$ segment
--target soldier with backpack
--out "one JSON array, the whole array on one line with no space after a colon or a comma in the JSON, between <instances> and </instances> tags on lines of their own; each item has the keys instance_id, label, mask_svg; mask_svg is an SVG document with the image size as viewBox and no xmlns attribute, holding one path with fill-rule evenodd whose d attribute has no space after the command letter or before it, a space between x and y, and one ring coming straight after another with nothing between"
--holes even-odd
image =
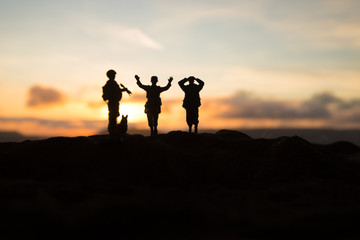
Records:
<instances>
[{"instance_id":1,"label":"soldier with backpack","mask_svg":"<svg viewBox=\"0 0 360 240\"><path fill-rule=\"evenodd\" d=\"M119 110L119 103L122 97L122 92L125 91L130 95L133 94L126 87L121 84L119 86L115 79L116 72L113 70L109 70L106 74L109 79L103 87L103 94L102 96L103 100L107 102L109 114L108 115L109 122L108 127L108 131L110 135L111 136L112 136L116 135L117 123L117 119L120 115Z\"/></svg>"}]
</instances>

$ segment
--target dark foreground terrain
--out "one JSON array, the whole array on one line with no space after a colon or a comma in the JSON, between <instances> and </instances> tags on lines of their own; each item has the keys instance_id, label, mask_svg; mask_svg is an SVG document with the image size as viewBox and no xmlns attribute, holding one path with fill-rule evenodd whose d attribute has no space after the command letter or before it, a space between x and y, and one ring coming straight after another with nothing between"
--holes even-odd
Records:
<instances>
[{"instance_id":1,"label":"dark foreground terrain","mask_svg":"<svg viewBox=\"0 0 360 240\"><path fill-rule=\"evenodd\" d=\"M240 132L222 130L214 134L191 134L183 132L172 132L152 138L139 135L127 135L123 142L111 141L105 136L66 138L62 137L16 143L0 143L0 217L2 221L0 235L2 239L147 239L151 237L158 239L360 239L360 148L348 142L339 142L329 145L314 145L297 136L272 139L253 139Z\"/></svg>"}]
</instances>

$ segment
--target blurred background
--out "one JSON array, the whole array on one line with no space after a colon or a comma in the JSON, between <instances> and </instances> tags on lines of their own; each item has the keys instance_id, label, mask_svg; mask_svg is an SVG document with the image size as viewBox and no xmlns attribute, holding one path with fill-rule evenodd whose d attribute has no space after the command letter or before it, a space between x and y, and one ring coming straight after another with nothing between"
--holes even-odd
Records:
<instances>
[{"instance_id":1,"label":"blurred background","mask_svg":"<svg viewBox=\"0 0 360 240\"><path fill-rule=\"evenodd\" d=\"M107 82L106 71L113 68L117 73L116 81L123 84L133 92L132 96L124 94L120 106L120 114L129 114L129 132L140 132L147 127L144 105L146 101L144 91L137 87L134 75L139 75L143 84L149 84L152 75L160 77L158 85L165 86L170 75L174 77L173 86L161 95L163 101L162 112L159 119L159 131L186 130L185 111L182 107L183 93L176 82L186 77L194 76L203 80L206 84L201 93L202 103L200 110L199 130L236 129L254 134L259 137L272 137L273 133L284 134L281 130L286 129L296 134L305 129L320 138L329 139L324 130L335 130L342 135L337 138L357 142L360 128L360 14L360 2L355 0L316 0L308 1L256 0L252 1L232 0L202 0L196 1L146 0L60 0L0 0L0 130L3 136L0 140L5 141L15 134L40 137L92 135L106 132L107 122L107 105L102 99L102 86Z\"/></svg>"}]
</instances>

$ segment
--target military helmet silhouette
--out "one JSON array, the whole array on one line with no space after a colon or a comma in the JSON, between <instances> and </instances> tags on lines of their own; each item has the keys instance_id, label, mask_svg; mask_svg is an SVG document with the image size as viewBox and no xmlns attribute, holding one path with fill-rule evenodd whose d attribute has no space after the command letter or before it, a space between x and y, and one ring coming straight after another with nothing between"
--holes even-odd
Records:
<instances>
[{"instance_id":1,"label":"military helmet silhouette","mask_svg":"<svg viewBox=\"0 0 360 240\"><path fill-rule=\"evenodd\" d=\"M111 69L112 70L107 71L107 73L106 74L108 78L114 78L116 73L115 71Z\"/></svg>"}]
</instances>

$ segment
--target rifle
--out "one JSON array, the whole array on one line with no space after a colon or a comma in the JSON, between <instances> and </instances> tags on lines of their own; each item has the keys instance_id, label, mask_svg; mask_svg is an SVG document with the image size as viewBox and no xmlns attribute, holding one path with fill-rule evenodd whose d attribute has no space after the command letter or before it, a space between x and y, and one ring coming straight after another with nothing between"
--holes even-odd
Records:
<instances>
[{"instance_id":1,"label":"rifle","mask_svg":"<svg viewBox=\"0 0 360 240\"><path fill-rule=\"evenodd\" d=\"M120 85L130 96L132 93L132 92L126 88L123 84L120 83Z\"/></svg>"}]
</instances>

